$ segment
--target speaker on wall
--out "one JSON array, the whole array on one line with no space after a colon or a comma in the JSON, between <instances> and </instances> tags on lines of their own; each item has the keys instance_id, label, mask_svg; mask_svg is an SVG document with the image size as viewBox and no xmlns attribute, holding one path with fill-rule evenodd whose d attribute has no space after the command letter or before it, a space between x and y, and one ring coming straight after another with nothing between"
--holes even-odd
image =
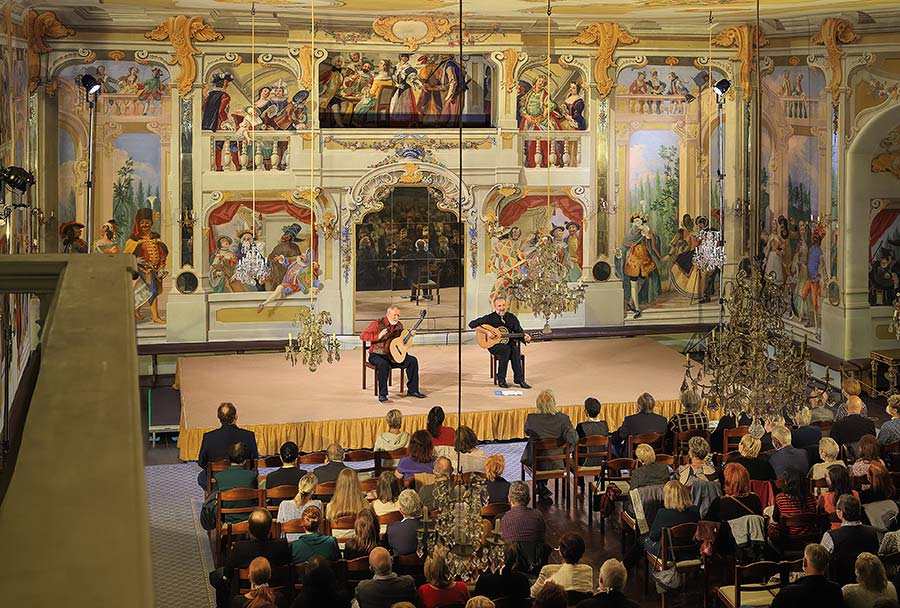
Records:
<instances>
[{"instance_id":1,"label":"speaker on wall","mask_svg":"<svg viewBox=\"0 0 900 608\"><path fill-rule=\"evenodd\" d=\"M599 261L592 267L592 274L595 280L602 282L607 281L611 275L611 268L609 263L604 261Z\"/></svg>"}]
</instances>

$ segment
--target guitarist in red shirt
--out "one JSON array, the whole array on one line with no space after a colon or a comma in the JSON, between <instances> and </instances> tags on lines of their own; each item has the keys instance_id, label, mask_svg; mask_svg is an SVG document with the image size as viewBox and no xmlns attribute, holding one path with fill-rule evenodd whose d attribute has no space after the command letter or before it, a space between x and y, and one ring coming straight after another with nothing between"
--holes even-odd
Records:
<instances>
[{"instance_id":1,"label":"guitarist in red shirt","mask_svg":"<svg viewBox=\"0 0 900 608\"><path fill-rule=\"evenodd\" d=\"M399 368L404 369L407 377L407 397L426 398L425 394L419 392L418 371L418 361L415 356L407 354L402 363L396 363L390 356L388 348L392 340L400 336L403 326L400 320L400 309L395 306L390 306L383 318L373 321L360 335L360 340L371 343L369 350L369 362L376 367L376 374L379 393L378 400L383 403L388 401L388 377L392 368Z\"/></svg>"}]
</instances>

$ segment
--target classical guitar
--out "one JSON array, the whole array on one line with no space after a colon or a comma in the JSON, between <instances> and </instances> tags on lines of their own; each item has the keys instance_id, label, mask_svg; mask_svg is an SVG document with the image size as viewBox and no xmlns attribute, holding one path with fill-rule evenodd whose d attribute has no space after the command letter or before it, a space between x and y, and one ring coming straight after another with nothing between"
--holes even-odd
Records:
<instances>
[{"instance_id":1,"label":"classical guitar","mask_svg":"<svg viewBox=\"0 0 900 608\"><path fill-rule=\"evenodd\" d=\"M413 341L413 337L412 333L417 330L426 317L427 311L424 309L421 310L419 318L412 329L404 329L399 336L391 341L389 347L389 354L395 363L402 363L405 359Z\"/></svg>"},{"instance_id":2,"label":"classical guitar","mask_svg":"<svg viewBox=\"0 0 900 608\"><path fill-rule=\"evenodd\" d=\"M505 326L495 327L487 325L482 325L481 327L490 331L495 331L498 335L493 338L487 337L483 332L476 332L476 338L479 346L487 350L497 344L505 344L514 339L523 339L527 334L533 339L541 340L542 334L540 331L534 332L520 332L522 333L510 332Z\"/></svg>"}]
</instances>

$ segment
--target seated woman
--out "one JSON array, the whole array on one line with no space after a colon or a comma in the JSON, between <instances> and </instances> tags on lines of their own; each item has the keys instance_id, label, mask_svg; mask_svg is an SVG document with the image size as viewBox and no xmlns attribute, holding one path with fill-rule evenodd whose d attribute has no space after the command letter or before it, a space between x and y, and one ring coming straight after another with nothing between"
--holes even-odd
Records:
<instances>
[{"instance_id":1,"label":"seated woman","mask_svg":"<svg viewBox=\"0 0 900 608\"><path fill-rule=\"evenodd\" d=\"M378 435L374 447L374 451L393 451L404 448L408 445L410 437L409 433L401 430L402 422L402 413L396 409L392 409L387 412L385 419L388 426L388 430Z\"/></svg>"},{"instance_id":2,"label":"seated woman","mask_svg":"<svg viewBox=\"0 0 900 608\"><path fill-rule=\"evenodd\" d=\"M839 447L837 443L829 437L823 437L819 443L819 454L822 461L813 465L810 471L809 475L812 480L824 479L828 468L832 465L839 465L846 468L846 464L841 460L837 459L839 452ZM821 490L816 493L821 494Z\"/></svg>"},{"instance_id":3,"label":"seated woman","mask_svg":"<svg viewBox=\"0 0 900 608\"><path fill-rule=\"evenodd\" d=\"M339 517L351 516L355 517L361 511L371 507L360 487L358 475L354 469L346 468L339 473L334 494L326 509L326 518L333 524ZM335 538L342 541L354 535L353 530L334 530L332 533Z\"/></svg>"},{"instance_id":4,"label":"seated woman","mask_svg":"<svg viewBox=\"0 0 900 608\"><path fill-rule=\"evenodd\" d=\"M229 608L245 608L250 605L255 606L285 606L285 599L283 595L270 589L268 584L272 575L270 563L266 557L257 557L250 562L249 569L249 580L251 584L251 590L245 594L233 596L229 604Z\"/></svg>"},{"instance_id":5,"label":"seated woman","mask_svg":"<svg viewBox=\"0 0 900 608\"><path fill-rule=\"evenodd\" d=\"M287 441L281 446L279 453L283 466L268 474L261 484L261 487L273 488L285 485L296 486L299 482L300 478L304 475L304 471L296 466L296 461L299 454L299 450L297 444L291 441ZM275 504L270 502L271 505Z\"/></svg>"},{"instance_id":6,"label":"seated woman","mask_svg":"<svg viewBox=\"0 0 900 608\"><path fill-rule=\"evenodd\" d=\"M298 491L294 499L282 501L279 506L277 517L277 521L282 523L300 518L307 507L316 506L320 511L324 511L324 506L321 500L311 498L314 494L315 489L318 484L318 479L316 475L312 473L306 473L300 480L298 486ZM285 535L288 543L292 542L298 538L299 534L290 533Z\"/></svg>"},{"instance_id":7,"label":"seated woman","mask_svg":"<svg viewBox=\"0 0 900 608\"><path fill-rule=\"evenodd\" d=\"M879 455L879 445L874 435L863 435L858 442L857 455L857 459L850 467L850 473L851 477L865 477L872 462L879 462L883 465L884 464ZM865 490L867 484L863 486Z\"/></svg>"},{"instance_id":8,"label":"seated woman","mask_svg":"<svg viewBox=\"0 0 900 608\"><path fill-rule=\"evenodd\" d=\"M763 508L759 497L751 491L749 473L740 463L731 462L726 465L724 472L724 496L718 497L713 500L705 517L706 520L724 522L726 525L720 533L719 542L723 552L733 553L736 549L735 541L729 527L726 533L727 522L749 515L757 515L762 516Z\"/></svg>"},{"instance_id":9,"label":"seated woman","mask_svg":"<svg viewBox=\"0 0 900 608\"><path fill-rule=\"evenodd\" d=\"M487 503L504 503L508 502L508 498L510 483L501 476L505 468L505 458L501 455L492 455L485 460L484 471L487 481L486 485L487 489Z\"/></svg>"},{"instance_id":10,"label":"seated woman","mask_svg":"<svg viewBox=\"0 0 900 608\"><path fill-rule=\"evenodd\" d=\"M317 555L310 558L307 562L302 588L297 594L290 608L317 608L321 607L336 608L349 608L352 600L350 594L344 586L339 583L329 560Z\"/></svg>"},{"instance_id":11,"label":"seated woman","mask_svg":"<svg viewBox=\"0 0 900 608\"><path fill-rule=\"evenodd\" d=\"M535 597L545 584L551 581L560 585L567 591L575 591L594 594L595 590L593 569L589 564L578 564L585 551L584 539L578 534L570 532L565 534L560 538L558 550L563 560L563 564L550 564L543 566L535 583L531 586L530 593L531 597Z\"/></svg>"},{"instance_id":12,"label":"seated woman","mask_svg":"<svg viewBox=\"0 0 900 608\"><path fill-rule=\"evenodd\" d=\"M879 430L877 437L879 445L885 445L900 442L900 394L890 395L887 401L886 411L892 418L884 423Z\"/></svg>"},{"instance_id":13,"label":"seated woman","mask_svg":"<svg viewBox=\"0 0 900 608\"><path fill-rule=\"evenodd\" d=\"M706 460L709 455L710 447L706 439L699 437L692 437L688 443L688 453L691 463L680 466L677 470L675 475L683 485L690 486L694 479L700 479L708 481L716 481L717 477L715 468Z\"/></svg>"},{"instance_id":14,"label":"seated woman","mask_svg":"<svg viewBox=\"0 0 900 608\"><path fill-rule=\"evenodd\" d=\"M532 443L539 440L552 439L559 439L565 441L571 450L577 440L577 434L568 415L559 411L553 392L545 389L540 392L536 399L536 411L527 415L524 427L524 432L528 440L520 460L524 464L531 464ZM536 483L536 493L542 498L549 498L551 494L544 479ZM545 462L543 468L547 469L556 468L554 462ZM542 468L539 464L537 468Z\"/></svg>"},{"instance_id":15,"label":"seated woman","mask_svg":"<svg viewBox=\"0 0 900 608\"><path fill-rule=\"evenodd\" d=\"M751 481L773 481L776 477L774 470L768 461L759 457L759 453L762 445L760 440L753 437L748 434L742 437L738 447L739 457L735 458L730 461L741 464L748 472Z\"/></svg>"},{"instance_id":16,"label":"seated woman","mask_svg":"<svg viewBox=\"0 0 900 608\"><path fill-rule=\"evenodd\" d=\"M372 549L378 546L379 540L379 529L377 517L375 513L372 509L363 509L357 515L354 525L354 536L346 541L343 553L344 560L348 560L364 556L368 556Z\"/></svg>"},{"instance_id":17,"label":"seated woman","mask_svg":"<svg viewBox=\"0 0 900 608\"><path fill-rule=\"evenodd\" d=\"M379 476L376 491L376 498L371 504L374 511L377 516L383 515L387 513L399 510L397 500L402 489L398 480L393 471L382 471Z\"/></svg>"},{"instance_id":18,"label":"seated woman","mask_svg":"<svg viewBox=\"0 0 900 608\"><path fill-rule=\"evenodd\" d=\"M859 499L862 504L866 504L886 500L893 500L895 496L895 488L890 473L882 463L878 461L873 461L868 468L867 476L869 483L869 487L859 492Z\"/></svg>"},{"instance_id":19,"label":"seated woman","mask_svg":"<svg viewBox=\"0 0 900 608\"><path fill-rule=\"evenodd\" d=\"M867 552L859 553L855 564L856 584L846 584L842 589L845 605L849 608L873 608L879 600L886 600L897 603L898 598L897 591L893 584L887 580L887 576L884 566L877 556Z\"/></svg>"},{"instance_id":20,"label":"seated woman","mask_svg":"<svg viewBox=\"0 0 900 608\"><path fill-rule=\"evenodd\" d=\"M322 524L322 514L318 507L309 507L304 512L302 519L305 532L291 543L292 563L301 563L306 561L314 555L321 555L330 560L339 560L341 556L336 539L331 536L326 536L320 532Z\"/></svg>"},{"instance_id":21,"label":"seated woman","mask_svg":"<svg viewBox=\"0 0 900 608\"><path fill-rule=\"evenodd\" d=\"M492 599L507 598L510 608L530 608L531 604L529 581L525 574L518 571L518 554L514 545L507 542L504 546L504 564L498 572L491 572L490 569L483 571L479 576L475 585L474 594L478 596L485 596Z\"/></svg>"},{"instance_id":22,"label":"seated woman","mask_svg":"<svg viewBox=\"0 0 900 608\"><path fill-rule=\"evenodd\" d=\"M795 448L802 449L818 444L822 437L822 433L819 427L811 425L811 411L808 407L804 407L794 416L794 420L796 427L791 431L792 439L791 443Z\"/></svg>"},{"instance_id":23,"label":"seated woman","mask_svg":"<svg viewBox=\"0 0 900 608\"><path fill-rule=\"evenodd\" d=\"M857 378L847 377L842 382L842 401L838 405L835 412L834 420L837 421L847 417L849 414L847 407L847 403L850 397L859 397L862 389L860 382ZM863 418L868 417L867 406L864 401L860 400L862 406L859 413Z\"/></svg>"},{"instance_id":24,"label":"seated woman","mask_svg":"<svg viewBox=\"0 0 900 608\"><path fill-rule=\"evenodd\" d=\"M809 491L809 484L807 478L798 468L788 467L783 474L784 487L780 493L776 495L772 519L769 524L769 537L775 546L779 546L781 538L809 534L814 531L815 527L785 525L781 519L802 514L816 514L816 501Z\"/></svg>"},{"instance_id":25,"label":"seated woman","mask_svg":"<svg viewBox=\"0 0 900 608\"><path fill-rule=\"evenodd\" d=\"M454 581L445 558L445 554L441 551L437 551L428 556L424 565L424 574L427 582L418 588L419 606L423 608L436 608L440 606L467 602L470 596L467 586L463 581Z\"/></svg>"},{"instance_id":26,"label":"seated woman","mask_svg":"<svg viewBox=\"0 0 900 608\"><path fill-rule=\"evenodd\" d=\"M662 529L670 528L680 524L700 521L700 515L698 507L691 504L691 499L689 489L677 480L671 480L666 483L663 489L663 508L658 510L651 527L648 535L642 538L640 542L634 544L625 557L625 563L626 569L630 569L638 563L645 551L658 555L661 548Z\"/></svg>"},{"instance_id":27,"label":"seated woman","mask_svg":"<svg viewBox=\"0 0 900 608\"><path fill-rule=\"evenodd\" d=\"M478 440L474 431L469 426L460 426L457 431L454 443L455 450L450 457L452 463L459 473L475 472L482 473L487 456L483 449L478 448Z\"/></svg>"},{"instance_id":28,"label":"seated woman","mask_svg":"<svg viewBox=\"0 0 900 608\"><path fill-rule=\"evenodd\" d=\"M631 472L630 488L633 489L645 486L665 484L671 477L671 473L667 465L660 463L656 463L656 454L652 447L648 444L639 444L635 449L635 454L639 463L636 469Z\"/></svg>"},{"instance_id":29,"label":"seated woman","mask_svg":"<svg viewBox=\"0 0 900 608\"><path fill-rule=\"evenodd\" d=\"M435 457L432 437L425 429L414 432L407 447L407 456L402 457L397 463L396 476L405 480L413 477L418 473L432 473L433 471Z\"/></svg>"},{"instance_id":30,"label":"seated woman","mask_svg":"<svg viewBox=\"0 0 900 608\"><path fill-rule=\"evenodd\" d=\"M439 406L433 406L429 412L427 418L426 429L431 437L434 446L447 446L451 447L454 445L455 433L453 427L444 426L445 416L444 410Z\"/></svg>"},{"instance_id":31,"label":"seated woman","mask_svg":"<svg viewBox=\"0 0 900 608\"><path fill-rule=\"evenodd\" d=\"M849 471L846 467L838 465L831 465L826 471L826 479L828 482L828 490L819 496L817 504L817 512L828 514L831 519L831 529L836 529L840 527L840 521L835 514L837 501L843 494L851 494L859 499L858 491L851 489L851 483Z\"/></svg>"}]
</instances>

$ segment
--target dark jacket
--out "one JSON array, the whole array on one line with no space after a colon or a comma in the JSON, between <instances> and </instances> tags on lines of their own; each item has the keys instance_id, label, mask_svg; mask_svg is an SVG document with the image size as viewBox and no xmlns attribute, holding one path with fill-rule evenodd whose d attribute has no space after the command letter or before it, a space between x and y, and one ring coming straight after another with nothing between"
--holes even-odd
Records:
<instances>
[{"instance_id":1,"label":"dark jacket","mask_svg":"<svg viewBox=\"0 0 900 608\"><path fill-rule=\"evenodd\" d=\"M578 437L568 415L561 412L554 414L531 413L527 415L524 427L524 431L528 441L521 457L521 463L530 463L532 441L547 439L561 439L567 442L572 450ZM546 461L542 467L539 463L538 468L548 469L559 468L560 461ZM553 451L559 453L558 449Z\"/></svg>"},{"instance_id":2,"label":"dark jacket","mask_svg":"<svg viewBox=\"0 0 900 608\"><path fill-rule=\"evenodd\" d=\"M780 590L771 603L771 608L795 608L799 606L814 606L818 608L843 608L844 604L841 586L834 582L830 581L823 575L811 575L802 577L795 582L787 585Z\"/></svg>"},{"instance_id":3,"label":"dark jacket","mask_svg":"<svg viewBox=\"0 0 900 608\"><path fill-rule=\"evenodd\" d=\"M616 432L617 437L622 441L626 441L629 436L652 432L665 435L668 422L664 416L650 412L642 412L626 416L622 424Z\"/></svg>"},{"instance_id":4,"label":"dark jacket","mask_svg":"<svg viewBox=\"0 0 900 608\"><path fill-rule=\"evenodd\" d=\"M247 450L247 458L254 460L259 457L255 434L251 431L232 425L223 424L220 428L204 433L198 458L198 464L203 469L198 478L198 483L205 488L206 484L206 468L209 463L226 459L228 450L234 443L242 442Z\"/></svg>"},{"instance_id":5,"label":"dark jacket","mask_svg":"<svg viewBox=\"0 0 900 608\"><path fill-rule=\"evenodd\" d=\"M858 555L863 552L868 552L877 555L879 546L878 533L872 526L864 525L857 525L851 526L844 525L827 533L831 536L834 545L830 562L831 579L843 586L855 582L855 565Z\"/></svg>"},{"instance_id":6,"label":"dark jacket","mask_svg":"<svg viewBox=\"0 0 900 608\"><path fill-rule=\"evenodd\" d=\"M335 482L338 476L343 469L347 468L343 462L330 462L314 469L313 472L316 476L319 483Z\"/></svg>"},{"instance_id":7,"label":"dark jacket","mask_svg":"<svg viewBox=\"0 0 900 608\"><path fill-rule=\"evenodd\" d=\"M776 476L780 478L788 467L793 467L799 469L803 475L807 474L810 468L806 451L789 445L782 448L774 452L769 458L769 462L775 472Z\"/></svg>"},{"instance_id":8,"label":"dark jacket","mask_svg":"<svg viewBox=\"0 0 900 608\"><path fill-rule=\"evenodd\" d=\"M411 518L389 524L381 543L395 555L408 555L416 552L418 548L418 540L417 531L420 524L420 519Z\"/></svg>"},{"instance_id":9,"label":"dark jacket","mask_svg":"<svg viewBox=\"0 0 900 608\"><path fill-rule=\"evenodd\" d=\"M393 573L388 577L361 581L356 588L356 597L360 608L389 608L395 603L404 601L416 603L416 587L413 577L406 575L397 575Z\"/></svg>"},{"instance_id":10,"label":"dark jacket","mask_svg":"<svg viewBox=\"0 0 900 608\"><path fill-rule=\"evenodd\" d=\"M490 599L507 598L507 605L513 608L525 608L531 606L530 589L530 584L527 577L520 572L505 568L495 574L487 571L479 576L476 583L473 596L483 595Z\"/></svg>"},{"instance_id":11,"label":"dark jacket","mask_svg":"<svg viewBox=\"0 0 900 608\"><path fill-rule=\"evenodd\" d=\"M512 333L525 333L517 317L508 311L502 318L497 312L492 312L470 322L468 325L471 329L484 325L488 325L494 327L505 327Z\"/></svg>"},{"instance_id":12,"label":"dark jacket","mask_svg":"<svg viewBox=\"0 0 900 608\"><path fill-rule=\"evenodd\" d=\"M830 437L836 441L839 445L844 445L860 441L861 437L867 434L875 435L875 425L871 420L858 414L851 414L843 418L834 422L830 432Z\"/></svg>"},{"instance_id":13,"label":"dark jacket","mask_svg":"<svg viewBox=\"0 0 900 608\"><path fill-rule=\"evenodd\" d=\"M803 449L809 446L817 446L822 437L821 429L815 426L809 425L796 428L792 430L792 446L796 448Z\"/></svg>"},{"instance_id":14,"label":"dark jacket","mask_svg":"<svg viewBox=\"0 0 900 608\"><path fill-rule=\"evenodd\" d=\"M510 483L502 477L498 477L493 481L487 481L486 483L489 503L501 503L508 502L508 496Z\"/></svg>"},{"instance_id":15,"label":"dark jacket","mask_svg":"<svg viewBox=\"0 0 900 608\"><path fill-rule=\"evenodd\" d=\"M351 604L352 598L346 589L331 590L324 594L317 593L306 586L304 586L297 594L290 608L318 608L322 607L335 608L349 608Z\"/></svg>"},{"instance_id":16,"label":"dark jacket","mask_svg":"<svg viewBox=\"0 0 900 608\"><path fill-rule=\"evenodd\" d=\"M266 540L245 540L235 542L225 562L223 574L226 579L232 580L235 570L249 567L250 562L257 557L264 557L268 559L272 568L276 568L291 563L291 552L290 547L284 539L268 539Z\"/></svg>"},{"instance_id":17,"label":"dark jacket","mask_svg":"<svg viewBox=\"0 0 900 608\"><path fill-rule=\"evenodd\" d=\"M576 608L639 608L640 604L628 598L619 591L611 591L607 592L601 592L589 599L583 600L576 605Z\"/></svg>"},{"instance_id":18,"label":"dark jacket","mask_svg":"<svg viewBox=\"0 0 900 608\"><path fill-rule=\"evenodd\" d=\"M269 489L285 485L298 486L300 478L305 474L305 470L293 466L286 468L283 467L269 473L266 479L266 488Z\"/></svg>"},{"instance_id":19,"label":"dark jacket","mask_svg":"<svg viewBox=\"0 0 900 608\"><path fill-rule=\"evenodd\" d=\"M576 427L576 432L579 439L590 436L599 436L608 437L609 433L608 424L604 419L600 421L586 421L579 423ZM602 462L602 457L589 457L584 459L578 466L599 466ZM603 447L587 447L581 450L582 453L604 453Z\"/></svg>"},{"instance_id":20,"label":"dark jacket","mask_svg":"<svg viewBox=\"0 0 900 608\"><path fill-rule=\"evenodd\" d=\"M664 484L671 479L671 474L667 465L660 463L651 463L642 465L631 471L630 488L633 489L646 486Z\"/></svg>"},{"instance_id":21,"label":"dark jacket","mask_svg":"<svg viewBox=\"0 0 900 608\"><path fill-rule=\"evenodd\" d=\"M749 458L741 456L729 461L729 463L735 463L743 465L747 470L751 480L766 481L771 481L777 478L770 462L758 457L756 458Z\"/></svg>"}]
</instances>

